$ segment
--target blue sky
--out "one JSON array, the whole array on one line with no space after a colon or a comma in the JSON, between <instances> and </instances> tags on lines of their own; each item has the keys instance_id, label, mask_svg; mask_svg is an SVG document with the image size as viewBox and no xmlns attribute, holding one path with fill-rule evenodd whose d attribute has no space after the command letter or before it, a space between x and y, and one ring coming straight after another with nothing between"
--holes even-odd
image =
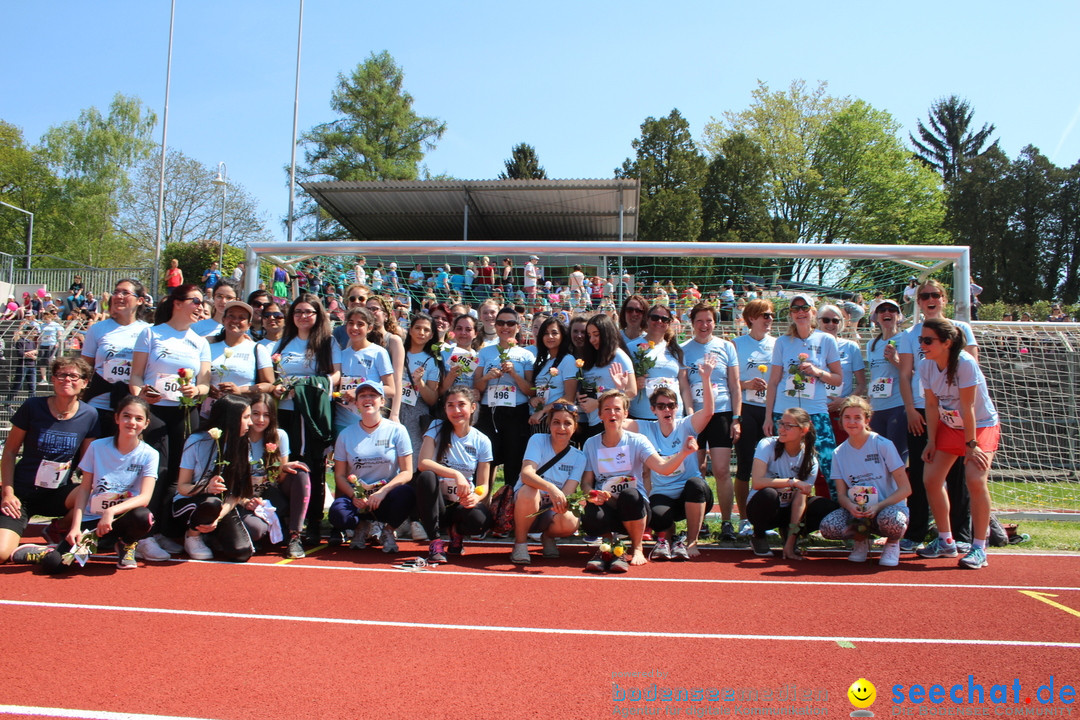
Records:
<instances>
[{"instance_id":1,"label":"blue sky","mask_svg":"<svg viewBox=\"0 0 1080 720\"><path fill-rule=\"evenodd\" d=\"M515 143L529 142L552 178L605 178L628 157L643 120L680 108L698 140L709 118L746 108L759 78L779 90L794 80L827 81L832 95L862 98L911 130L936 98L955 93L972 102L978 125L990 121L1010 158L1032 143L1061 167L1080 161L1080 85L1077 81L1080 2L950 2L922 8L913 3L827 2L563 2L361 2L357 0L306 0L300 96L300 131L333 118L328 103L338 77L374 52L389 51L403 69L417 112L445 120L448 133L425 161L431 171L465 179L496 178ZM273 232L284 239L280 223L289 203L284 168L289 163L299 0L181 0L177 3L168 144L211 166L225 161L230 180L241 183L259 202ZM105 109L116 91L139 97L162 117L169 18L168 0L61 2L54 0L7 0L0 53L0 118L21 127L28 142L35 143L48 127L74 118L89 105Z\"/></svg>"}]
</instances>

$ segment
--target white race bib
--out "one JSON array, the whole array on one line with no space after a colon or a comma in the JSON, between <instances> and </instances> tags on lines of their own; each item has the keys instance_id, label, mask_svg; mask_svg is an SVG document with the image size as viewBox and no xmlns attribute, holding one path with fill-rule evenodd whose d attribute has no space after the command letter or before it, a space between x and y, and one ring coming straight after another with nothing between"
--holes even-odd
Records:
<instances>
[{"instance_id":1,"label":"white race bib","mask_svg":"<svg viewBox=\"0 0 1080 720\"><path fill-rule=\"evenodd\" d=\"M964 430L964 425L963 420L957 410L948 410L939 407L939 417L944 424L951 428L959 430Z\"/></svg>"},{"instance_id":2,"label":"white race bib","mask_svg":"<svg viewBox=\"0 0 1080 720\"><path fill-rule=\"evenodd\" d=\"M779 488L777 492L779 504L782 507L790 507L796 488L792 487Z\"/></svg>"},{"instance_id":3,"label":"white race bib","mask_svg":"<svg viewBox=\"0 0 1080 720\"><path fill-rule=\"evenodd\" d=\"M486 404L490 407L514 407L516 398L515 387L508 385L496 385L492 384L487 386L486 395Z\"/></svg>"},{"instance_id":4,"label":"white race bib","mask_svg":"<svg viewBox=\"0 0 1080 720\"><path fill-rule=\"evenodd\" d=\"M109 508L125 501L128 497L127 493L118 493L105 491L101 491L91 496L89 504L90 512L95 515L101 516L105 510Z\"/></svg>"},{"instance_id":5,"label":"white race bib","mask_svg":"<svg viewBox=\"0 0 1080 720\"><path fill-rule=\"evenodd\" d=\"M360 383L364 382L366 378L343 376L341 380L340 392L344 393L348 391L355 391L359 387Z\"/></svg>"},{"instance_id":6,"label":"white race bib","mask_svg":"<svg viewBox=\"0 0 1080 720\"><path fill-rule=\"evenodd\" d=\"M746 403L757 405L764 405L766 400L766 390L753 390L749 389L744 391L743 395L745 404Z\"/></svg>"},{"instance_id":7,"label":"white race bib","mask_svg":"<svg viewBox=\"0 0 1080 720\"><path fill-rule=\"evenodd\" d=\"M876 504L879 500L877 488L874 486L856 485L848 488L848 497L853 503L861 508L864 508L869 505Z\"/></svg>"},{"instance_id":8,"label":"white race bib","mask_svg":"<svg viewBox=\"0 0 1080 720\"><path fill-rule=\"evenodd\" d=\"M871 382L869 390L869 396L874 399L886 399L892 397L894 378L888 377L879 377Z\"/></svg>"},{"instance_id":9,"label":"white race bib","mask_svg":"<svg viewBox=\"0 0 1080 720\"><path fill-rule=\"evenodd\" d=\"M71 467L70 462L59 463L54 461L42 460L36 473L34 483L36 487L47 489L53 489L58 488L68 475Z\"/></svg>"},{"instance_id":10,"label":"white race bib","mask_svg":"<svg viewBox=\"0 0 1080 720\"><path fill-rule=\"evenodd\" d=\"M826 398L836 398L841 396L841 390L840 386L836 386L825 383L824 382L824 386L826 390Z\"/></svg>"},{"instance_id":11,"label":"white race bib","mask_svg":"<svg viewBox=\"0 0 1080 720\"><path fill-rule=\"evenodd\" d=\"M705 395L704 383L700 382L692 384L691 389L693 400L695 407L703 404ZM710 389L712 390L714 399L716 398L720 385L717 383L710 383ZM762 393L763 399L764 401L764 393Z\"/></svg>"},{"instance_id":12,"label":"white race bib","mask_svg":"<svg viewBox=\"0 0 1080 720\"><path fill-rule=\"evenodd\" d=\"M610 493L613 498L618 496L621 492L627 490L636 483L635 478L628 476L614 476L604 480L600 489Z\"/></svg>"},{"instance_id":13,"label":"white race bib","mask_svg":"<svg viewBox=\"0 0 1080 720\"><path fill-rule=\"evenodd\" d=\"M131 365L131 360L114 357L106 360L103 369L103 375L105 379L112 383L121 382L126 382L130 379Z\"/></svg>"},{"instance_id":14,"label":"white race bib","mask_svg":"<svg viewBox=\"0 0 1080 720\"><path fill-rule=\"evenodd\" d=\"M805 399L813 399L815 394L815 390L814 386L817 379L813 377L804 377L799 386L796 386L795 377L793 374L786 374L784 393L790 397Z\"/></svg>"},{"instance_id":15,"label":"white race bib","mask_svg":"<svg viewBox=\"0 0 1080 720\"><path fill-rule=\"evenodd\" d=\"M153 386L159 393L163 399L171 401L178 401L181 396L179 378L177 374L158 373Z\"/></svg>"},{"instance_id":16,"label":"white race bib","mask_svg":"<svg viewBox=\"0 0 1080 720\"><path fill-rule=\"evenodd\" d=\"M418 394L414 389L411 384L405 383L402 387L402 403L411 406L416 406L418 399Z\"/></svg>"},{"instance_id":17,"label":"white race bib","mask_svg":"<svg viewBox=\"0 0 1080 720\"><path fill-rule=\"evenodd\" d=\"M458 496L456 479L442 477L444 478L440 478L445 501L451 503L460 502L461 498ZM471 480L468 484L470 493L474 490L474 486Z\"/></svg>"}]
</instances>

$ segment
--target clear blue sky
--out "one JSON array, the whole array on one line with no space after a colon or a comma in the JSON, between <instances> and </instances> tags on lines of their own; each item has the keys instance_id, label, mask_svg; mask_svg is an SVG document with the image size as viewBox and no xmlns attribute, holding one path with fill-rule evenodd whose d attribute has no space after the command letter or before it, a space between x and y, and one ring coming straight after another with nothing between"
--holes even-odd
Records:
<instances>
[{"instance_id":1,"label":"clear blue sky","mask_svg":"<svg viewBox=\"0 0 1080 720\"><path fill-rule=\"evenodd\" d=\"M932 5L864 2L595 2L419 1L394 3L353 0L308 0L305 8L300 100L300 130L333 118L327 102L340 74L376 52L388 50L402 68L417 111L446 121L448 133L425 161L431 171L465 179L496 178L515 143L531 143L551 178L606 178L629 154L642 120L680 108L698 139L708 119L746 108L758 78L779 90L795 79L828 82L831 95L858 97L892 114L908 132L936 98L956 93L973 103L977 123L992 122L1009 157L1032 143L1061 167L1080 160L1080 91L1076 29L1080 24L1080 2L951 2ZM209 165L225 160L230 180L239 182L257 199L274 233L285 238L280 222L289 204L284 167L289 163L299 0L182 0L177 3L168 144ZM34 144L48 127L74 118L89 105L105 109L116 91L139 97L162 117L169 19L168 0L76 2L8 0L3 11L4 41L0 46L0 118L21 127L28 142Z\"/></svg>"}]
</instances>

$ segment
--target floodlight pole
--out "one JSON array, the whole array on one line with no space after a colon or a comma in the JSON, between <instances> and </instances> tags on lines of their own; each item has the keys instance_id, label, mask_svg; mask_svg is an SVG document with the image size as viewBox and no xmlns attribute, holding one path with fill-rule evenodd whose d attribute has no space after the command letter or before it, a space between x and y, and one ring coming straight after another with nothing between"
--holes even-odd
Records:
<instances>
[{"instance_id":1,"label":"floodlight pole","mask_svg":"<svg viewBox=\"0 0 1080 720\"><path fill-rule=\"evenodd\" d=\"M297 141L299 91L300 87L300 70L302 29L304 9L304 0L300 0L300 10L298 28L296 72L294 94L293 128L291 150L291 159L289 183L289 203L287 221L287 242L293 242L293 230L295 199L296 149ZM254 274L258 274L258 266L256 265ZM245 264L245 268L251 267Z\"/></svg>"},{"instance_id":2,"label":"floodlight pole","mask_svg":"<svg viewBox=\"0 0 1080 720\"><path fill-rule=\"evenodd\" d=\"M170 87L171 81L171 65L173 45L173 33L176 1L172 0L171 6L167 64L167 72L161 148L158 202L156 225L154 261L152 272L151 289L151 298L156 299L160 289L161 248L164 207L165 180Z\"/></svg>"}]
</instances>

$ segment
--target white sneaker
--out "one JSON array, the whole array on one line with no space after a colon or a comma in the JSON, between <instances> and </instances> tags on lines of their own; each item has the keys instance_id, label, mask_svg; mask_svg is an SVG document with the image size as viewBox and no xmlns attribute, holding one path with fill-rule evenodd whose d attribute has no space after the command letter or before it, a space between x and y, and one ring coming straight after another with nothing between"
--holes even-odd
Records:
<instances>
[{"instance_id":1,"label":"white sneaker","mask_svg":"<svg viewBox=\"0 0 1080 720\"><path fill-rule=\"evenodd\" d=\"M522 565L527 565L531 563L531 559L530 557L527 543L515 543L511 552L510 559L512 563Z\"/></svg>"},{"instance_id":2,"label":"white sneaker","mask_svg":"<svg viewBox=\"0 0 1080 720\"><path fill-rule=\"evenodd\" d=\"M894 567L899 564L900 556L900 546L899 542L892 542L886 544L883 548L879 561L880 566Z\"/></svg>"},{"instance_id":3,"label":"white sneaker","mask_svg":"<svg viewBox=\"0 0 1080 720\"><path fill-rule=\"evenodd\" d=\"M753 535L753 526L748 520L744 519L740 521L741 522L737 531L737 536L740 538L747 539Z\"/></svg>"},{"instance_id":4,"label":"white sneaker","mask_svg":"<svg viewBox=\"0 0 1080 720\"><path fill-rule=\"evenodd\" d=\"M197 560L213 560L213 552L206 544L201 533L194 536L186 536L184 540L184 549L190 558Z\"/></svg>"},{"instance_id":5,"label":"white sneaker","mask_svg":"<svg viewBox=\"0 0 1080 720\"><path fill-rule=\"evenodd\" d=\"M422 524L418 521L412 521L411 526L411 539L418 542L426 542L430 539L424 529Z\"/></svg>"},{"instance_id":6,"label":"white sneaker","mask_svg":"<svg viewBox=\"0 0 1080 720\"><path fill-rule=\"evenodd\" d=\"M153 538L161 549L168 553L174 554L178 554L184 550L182 545L167 537L159 533L153 536Z\"/></svg>"},{"instance_id":7,"label":"white sneaker","mask_svg":"<svg viewBox=\"0 0 1080 720\"><path fill-rule=\"evenodd\" d=\"M862 540L856 540L853 548L847 559L852 562L865 562L868 557L870 546L869 539L864 539Z\"/></svg>"},{"instance_id":8,"label":"white sneaker","mask_svg":"<svg viewBox=\"0 0 1080 720\"><path fill-rule=\"evenodd\" d=\"M380 536L381 540L383 553L395 553L399 550L395 535L394 529L389 523L381 523L382 527Z\"/></svg>"},{"instance_id":9,"label":"white sneaker","mask_svg":"<svg viewBox=\"0 0 1080 720\"><path fill-rule=\"evenodd\" d=\"M560 557L559 549L555 538L542 534L541 533L542 554L544 558L554 559Z\"/></svg>"},{"instance_id":10,"label":"white sneaker","mask_svg":"<svg viewBox=\"0 0 1080 720\"><path fill-rule=\"evenodd\" d=\"M357 549L362 550L367 547L367 540L371 532L371 521L365 520L360 520L354 531L350 545L350 549Z\"/></svg>"},{"instance_id":11,"label":"white sneaker","mask_svg":"<svg viewBox=\"0 0 1080 720\"><path fill-rule=\"evenodd\" d=\"M136 553L136 557L145 561L164 561L172 559L172 555L161 547L154 537L149 537L141 539L137 542Z\"/></svg>"}]
</instances>

